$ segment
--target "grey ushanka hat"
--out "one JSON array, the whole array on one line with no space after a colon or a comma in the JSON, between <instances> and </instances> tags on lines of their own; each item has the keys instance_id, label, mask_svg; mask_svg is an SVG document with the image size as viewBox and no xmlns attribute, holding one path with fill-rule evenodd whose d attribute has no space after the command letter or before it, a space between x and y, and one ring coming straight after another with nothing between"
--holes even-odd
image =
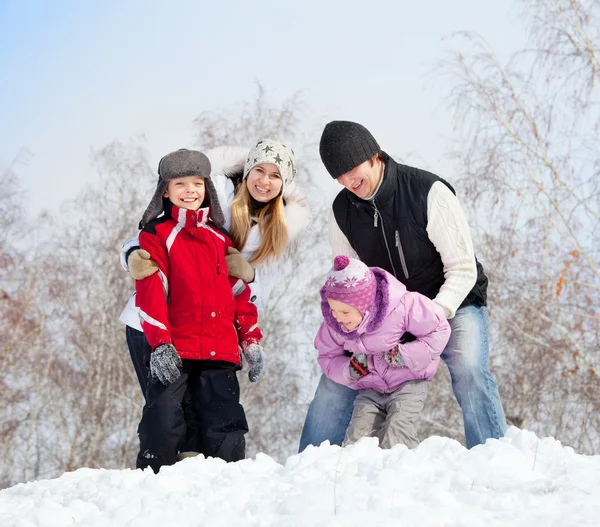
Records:
<instances>
[{"instance_id":1,"label":"grey ushanka hat","mask_svg":"<svg viewBox=\"0 0 600 527\"><path fill-rule=\"evenodd\" d=\"M156 189L151 201L143 215L140 226L142 228L160 215L163 211L163 196L169 181L182 177L199 176L204 178L206 191L210 204L210 218L216 226L222 227L224 223L224 217L217 196L215 186L210 178L211 166L208 156L198 151L181 149L168 154L161 159L158 166L159 177Z\"/></svg>"}]
</instances>

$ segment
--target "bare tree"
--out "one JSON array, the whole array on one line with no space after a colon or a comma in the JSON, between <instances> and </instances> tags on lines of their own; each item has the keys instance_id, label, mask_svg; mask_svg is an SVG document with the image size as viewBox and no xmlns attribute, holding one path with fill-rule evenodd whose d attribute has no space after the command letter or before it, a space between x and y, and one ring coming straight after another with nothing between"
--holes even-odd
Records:
<instances>
[{"instance_id":1,"label":"bare tree","mask_svg":"<svg viewBox=\"0 0 600 527\"><path fill-rule=\"evenodd\" d=\"M517 54L504 66L481 36L460 34L471 53L457 52L443 67L454 83L450 97L468 147L461 153L465 174L459 183L470 203L479 253L489 274L493 361L507 415L514 423L546 435L552 435L586 453L597 452L600 445L600 384L598 380L600 325L600 242L599 113L600 49L600 3L596 0L534 0L523 3L534 46Z\"/></svg>"}]
</instances>

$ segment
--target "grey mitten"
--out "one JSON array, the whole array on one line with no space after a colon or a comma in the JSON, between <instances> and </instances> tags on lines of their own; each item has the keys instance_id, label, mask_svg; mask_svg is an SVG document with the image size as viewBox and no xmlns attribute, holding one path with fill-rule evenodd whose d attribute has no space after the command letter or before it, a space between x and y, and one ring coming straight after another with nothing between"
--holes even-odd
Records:
<instances>
[{"instance_id":1,"label":"grey mitten","mask_svg":"<svg viewBox=\"0 0 600 527\"><path fill-rule=\"evenodd\" d=\"M130 275L136 280L141 280L155 273L159 269L157 263L151 259L151 256L149 252L143 249L133 250L127 259L127 263Z\"/></svg>"},{"instance_id":2,"label":"grey mitten","mask_svg":"<svg viewBox=\"0 0 600 527\"><path fill-rule=\"evenodd\" d=\"M360 353L358 354L353 354L353 355L350 361L350 374L352 378L357 379L366 375L369 373L367 355Z\"/></svg>"},{"instance_id":3,"label":"grey mitten","mask_svg":"<svg viewBox=\"0 0 600 527\"><path fill-rule=\"evenodd\" d=\"M257 344L248 344L243 350L244 357L249 367L248 377L251 382L257 382L261 376L264 370L264 354L261 346Z\"/></svg>"},{"instance_id":4,"label":"grey mitten","mask_svg":"<svg viewBox=\"0 0 600 527\"><path fill-rule=\"evenodd\" d=\"M399 349L399 345L397 345L390 350L386 351L384 357L386 362L391 365L397 367L402 367L406 365Z\"/></svg>"},{"instance_id":5,"label":"grey mitten","mask_svg":"<svg viewBox=\"0 0 600 527\"><path fill-rule=\"evenodd\" d=\"M163 384L167 386L179 378L181 374L182 362L176 350L172 344L162 344L155 348L150 357L150 369L152 377L159 380Z\"/></svg>"}]
</instances>

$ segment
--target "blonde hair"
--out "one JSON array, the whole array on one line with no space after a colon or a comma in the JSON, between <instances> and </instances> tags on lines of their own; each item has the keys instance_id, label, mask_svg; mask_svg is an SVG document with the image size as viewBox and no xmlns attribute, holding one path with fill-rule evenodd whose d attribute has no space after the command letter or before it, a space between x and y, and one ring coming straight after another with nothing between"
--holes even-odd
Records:
<instances>
[{"instance_id":1,"label":"blonde hair","mask_svg":"<svg viewBox=\"0 0 600 527\"><path fill-rule=\"evenodd\" d=\"M283 253L288 241L288 234L284 211L284 206L282 194L280 194L264 206L258 214L258 225L261 238L261 245L249 261L253 264L258 264L272 257L277 258ZM236 195L231 205L231 236L235 246L238 250L242 251L246 243L252 225L251 210L251 198L245 178L237 190Z\"/></svg>"}]
</instances>

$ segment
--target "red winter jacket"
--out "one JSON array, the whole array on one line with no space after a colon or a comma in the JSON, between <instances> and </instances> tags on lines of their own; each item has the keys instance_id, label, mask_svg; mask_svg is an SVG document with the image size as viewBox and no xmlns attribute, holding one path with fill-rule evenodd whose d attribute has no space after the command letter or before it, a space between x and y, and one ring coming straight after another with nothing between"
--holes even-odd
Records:
<instances>
[{"instance_id":1,"label":"red winter jacket","mask_svg":"<svg viewBox=\"0 0 600 527\"><path fill-rule=\"evenodd\" d=\"M136 282L136 306L139 310L142 328L152 349L164 343L172 343L182 359L219 360L240 364L239 343L244 347L251 343L259 344L262 334L257 325L258 316L256 306L249 301L250 288L240 280L228 277L225 256L228 247L232 246L232 241L209 221L209 207L193 211L168 206L165 215L148 224L139 235L140 247L148 251L159 267L159 272ZM232 288L244 290L234 297Z\"/></svg>"}]
</instances>

